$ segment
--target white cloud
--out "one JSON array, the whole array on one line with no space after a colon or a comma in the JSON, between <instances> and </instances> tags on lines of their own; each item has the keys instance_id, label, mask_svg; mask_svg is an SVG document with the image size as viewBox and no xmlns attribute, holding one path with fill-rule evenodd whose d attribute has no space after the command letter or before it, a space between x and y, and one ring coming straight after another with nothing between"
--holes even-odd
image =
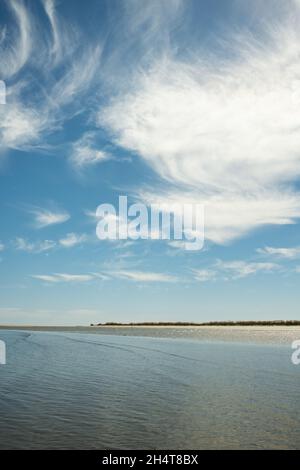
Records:
<instances>
[{"instance_id":1,"label":"white cloud","mask_svg":"<svg viewBox=\"0 0 300 470\"><path fill-rule=\"evenodd\" d=\"M101 218L97 216L97 212L96 208L95 210L86 209L85 211L84 209L84 214L90 219L94 222L95 221L97 221Z\"/></svg>"},{"instance_id":2,"label":"white cloud","mask_svg":"<svg viewBox=\"0 0 300 470\"><path fill-rule=\"evenodd\" d=\"M0 108L0 113L1 121L0 126L1 146L9 148L21 149L23 145L37 140L42 132L45 130L49 122L46 114L38 113L38 110L27 106L19 102L8 102L5 106Z\"/></svg>"},{"instance_id":3,"label":"white cloud","mask_svg":"<svg viewBox=\"0 0 300 470\"><path fill-rule=\"evenodd\" d=\"M87 91L89 91L93 83L96 73L99 69L101 62L102 47L98 45L94 47L86 47L83 54L74 60L67 72L59 81L57 81L51 91L51 99L56 110L61 106L65 106L73 103L76 97L81 96ZM77 104L76 113L80 112L86 108L83 101L78 108L78 102Z\"/></svg>"},{"instance_id":4,"label":"white cloud","mask_svg":"<svg viewBox=\"0 0 300 470\"><path fill-rule=\"evenodd\" d=\"M111 278L108 274L100 273L91 273L91 274L95 279L99 279L105 281L110 280Z\"/></svg>"},{"instance_id":5,"label":"white cloud","mask_svg":"<svg viewBox=\"0 0 300 470\"><path fill-rule=\"evenodd\" d=\"M69 283L75 282L78 283L82 283L90 281L94 279L94 276L89 274L74 274L58 273L54 273L56 274L48 275L32 275L31 277L45 282L54 283L64 282Z\"/></svg>"},{"instance_id":6,"label":"white cloud","mask_svg":"<svg viewBox=\"0 0 300 470\"><path fill-rule=\"evenodd\" d=\"M225 54L205 56L199 49L191 59L181 60L169 51L153 65L137 74L128 91L114 98L106 108L100 110L98 118L99 126L105 126L114 136L117 144L138 154L164 181L164 192L158 188L156 198L168 203L185 201L205 204L206 239L219 243L226 243L266 224L287 224L295 222L300 216L300 196L293 183L300 177L300 155L298 150L300 145L300 95L299 91L300 61L300 10L294 2L293 23L289 17L280 17L270 25L264 36L236 35L219 42ZM140 195L149 202L153 201L153 192Z\"/></svg>"},{"instance_id":7,"label":"white cloud","mask_svg":"<svg viewBox=\"0 0 300 470\"><path fill-rule=\"evenodd\" d=\"M28 253L40 253L49 251L53 249L56 245L55 241L50 240L46 240L33 243L28 241L23 238L19 237L18 236L15 240L14 244L16 249L20 251L24 251Z\"/></svg>"},{"instance_id":8,"label":"white cloud","mask_svg":"<svg viewBox=\"0 0 300 470\"><path fill-rule=\"evenodd\" d=\"M13 16L1 37L0 50L1 55L0 70L0 76L6 80L13 77L13 83L9 82L7 88L7 103L5 107L0 107L0 150L14 149L27 150L37 147L47 147L46 140L47 136L60 128L64 122L83 110L85 93L92 87L96 74L100 67L102 50L102 44L87 44L83 51L81 45L83 40L79 31L76 27L57 15L56 4L53 0L42 0L45 14L48 20L48 28L37 20L38 15L33 11L35 7L22 0L12 0L6 2ZM39 80L28 79L27 72L28 67L34 68Z\"/></svg>"},{"instance_id":9,"label":"white cloud","mask_svg":"<svg viewBox=\"0 0 300 470\"><path fill-rule=\"evenodd\" d=\"M105 281L117 279L141 283L172 283L180 281L178 277L167 273L155 272L139 271L128 269L122 269L118 270L111 270L103 273L99 272L92 272L85 274L76 274L58 273L38 275L31 275L32 278L49 283L70 283L75 282L82 283L99 280ZM218 260L216 263L204 269L192 269L192 280L200 282L223 281L242 279L260 273L272 273L276 271L280 271L280 266L273 263L248 262L239 260L233 261L224 261ZM300 266L295 272L299 272Z\"/></svg>"},{"instance_id":10,"label":"white cloud","mask_svg":"<svg viewBox=\"0 0 300 470\"><path fill-rule=\"evenodd\" d=\"M59 240L60 245L66 248L70 248L74 246L78 245L86 241L87 237L85 234L68 233L65 238L63 238Z\"/></svg>"},{"instance_id":11,"label":"white cloud","mask_svg":"<svg viewBox=\"0 0 300 470\"><path fill-rule=\"evenodd\" d=\"M256 274L260 272L265 273L269 273L279 269L279 265L273 263L253 262L239 261L241 260L235 261L226 261L217 260L216 267L219 272L223 272L227 276L232 279L237 279L244 278Z\"/></svg>"},{"instance_id":12,"label":"white cloud","mask_svg":"<svg viewBox=\"0 0 300 470\"><path fill-rule=\"evenodd\" d=\"M300 255L300 247L282 248L284 247L280 248L266 246L266 247L258 249L257 248L257 252L261 254L266 255L276 256L282 258L291 259L298 258Z\"/></svg>"},{"instance_id":13,"label":"white cloud","mask_svg":"<svg viewBox=\"0 0 300 470\"><path fill-rule=\"evenodd\" d=\"M101 163L110 159L110 155L106 152L102 150L97 149L94 140L93 134L87 132L80 140L73 144L70 159L71 164L78 169L82 169L85 167Z\"/></svg>"},{"instance_id":14,"label":"white cloud","mask_svg":"<svg viewBox=\"0 0 300 470\"><path fill-rule=\"evenodd\" d=\"M85 275L79 274L81 275L67 274L55 274L55 275L58 279L63 281L66 282L85 282L89 281L93 279L93 276L89 274L83 274Z\"/></svg>"},{"instance_id":15,"label":"white cloud","mask_svg":"<svg viewBox=\"0 0 300 470\"><path fill-rule=\"evenodd\" d=\"M87 240L87 236L85 234L81 234L69 233L63 238L57 241L51 240L47 240L31 242L21 237L17 237L14 241L14 246L17 250L22 251L29 253L40 253L49 251L59 246L63 248L70 248L85 242ZM1 243L0 245L0 252L1 250Z\"/></svg>"},{"instance_id":16,"label":"white cloud","mask_svg":"<svg viewBox=\"0 0 300 470\"><path fill-rule=\"evenodd\" d=\"M64 22L57 16L56 7L56 0L42 0L47 17L51 27L51 43L49 46L49 53L50 57L54 62L56 64L65 57L67 57L74 51L74 47L76 47L76 43L77 35L74 30L68 23Z\"/></svg>"},{"instance_id":17,"label":"white cloud","mask_svg":"<svg viewBox=\"0 0 300 470\"><path fill-rule=\"evenodd\" d=\"M215 281L225 281L242 279L260 273L271 273L280 269L280 265L273 263L253 262L249 262L241 260L227 261L218 260L215 264L205 269L196 269L192 270L193 276L196 281L204 282Z\"/></svg>"},{"instance_id":18,"label":"white cloud","mask_svg":"<svg viewBox=\"0 0 300 470\"><path fill-rule=\"evenodd\" d=\"M64 121L86 108L85 94L105 77L119 85L119 92L98 115L98 125L110 131L118 144L138 154L161 178L165 190L140 191L140 197L147 202L163 201L170 204L184 201L205 204L206 239L219 243L229 242L267 224L287 224L295 222L300 216L300 198L294 182L300 177L299 134L300 18L298 1L288 2L290 16L278 15L275 7L272 11L275 20L269 22L264 34L230 34L227 38L219 38L219 53L214 55L198 45L191 55L185 50L183 61L176 42L171 42L187 8L183 0L155 1L141 4L138 0L124 2L118 30L113 35L116 41L106 59L106 75L102 73L102 40L92 44L85 38L85 49L81 49L82 35L76 27L58 15L55 0L42 0L47 26L40 35L41 27L29 2L12 0L8 3L14 21L2 31L0 39L0 76L14 79L8 90L8 104L0 109L0 151L9 148L25 149L45 144L45 137L60 128ZM101 149L97 149L91 134L87 134L74 145L71 161L78 169L101 162L110 157ZM35 89L32 81L28 82L24 73L26 65L34 68L41 81ZM61 220L44 214L41 227ZM121 73L124 69L138 70L129 82ZM128 61L135 60L135 53L141 57L140 67L128 67Z\"/></svg>"},{"instance_id":19,"label":"white cloud","mask_svg":"<svg viewBox=\"0 0 300 470\"><path fill-rule=\"evenodd\" d=\"M208 194L204 195L193 189L183 191L180 187L178 190L166 191L158 195L153 192L140 191L140 198L148 205L152 203L158 204L179 205L185 203L192 205L200 203L204 205L204 235L206 241L212 241L219 244L225 244L245 235L256 228L269 224L286 224L293 223L294 219L291 215L298 216L298 204L300 206L300 202L297 195L289 194L284 194L274 191L273 194L270 190L255 194L227 194L229 193Z\"/></svg>"},{"instance_id":20,"label":"white cloud","mask_svg":"<svg viewBox=\"0 0 300 470\"><path fill-rule=\"evenodd\" d=\"M193 272L195 280L202 282L206 282L215 280L216 278L217 273L213 270L207 269L194 269Z\"/></svg>"},{"instance_id":21,"label":"white cloud","mask_svg":"<svg viewBox=\"0 0 300 470\"><path fill-rule=\"evenodd\" d=\"M0 252L3 251L4 251L5 247L5 246L0 240Z\"/></svg>"},{"instance_id":22,"label":"white cloud","mask_svg":"<svg viewBox=\"0 0 300 470\"><path fill-rule=\"evenodd\" d=\"M147 272L137 271L131 271L123 270L121 271L116 271L109 273L114 276L121 279L129 280L137 282L174 282L178 279L174 276L162 273Z\"/></svg>"},{"instance_id":23,"label":"white cloud","mask_svg":"<svg viewBox=\"0 0 300 470\"><path fill-rule=\"evenodd\" d=\"M11 33L14 42L10 43L6 50L3 46L10 36L6 29L0 44L1 48L0 49L1 56L0 71L1 77L5 79L16 74L24 65L30 56L32 46L31 25L32 20L29 11L25 6L23 0L12 0L7 4L15 20L15 26L10 33Z\"/></svg>"},{"instance_id":24,"label":"white cloud","mask_svg":"<svg viewBox=\"0 0 300 470\"><path fill-rule=\"evenodd\" d=\"M53 283L58 282L58 278L57 280L56 276L50 275L32 275L31 277L35 279L37 279L46 282Z\"/></svg>"},{"instance_id":25,"label":"white cloud","mask_svg":"<svg viewBox=\"0 0 300 470\"><path fill-rule=\"evenodd\" d=\"M70 215L65 211L55 211L55 212L47 209L39 208L34 208L29 211L33 216L34 214L35 224L36 228L42 228L46 227L50 225L60 224L65 222L70 219Z\"/></svg>"}]
</instances>

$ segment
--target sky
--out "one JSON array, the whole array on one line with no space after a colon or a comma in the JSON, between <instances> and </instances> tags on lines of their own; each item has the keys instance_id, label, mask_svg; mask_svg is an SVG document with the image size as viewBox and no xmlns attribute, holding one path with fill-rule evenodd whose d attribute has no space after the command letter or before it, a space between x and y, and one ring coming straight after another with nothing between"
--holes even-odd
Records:
<instances>
[{"instance_id":1,"label":"sky","mask_svg":"<svg viewBox=\"0 0 300 470\"><path fill-rule=\"evenodd\" d=\"M249 3L241 0L50 0L2 0L0 4L0 79L6 88L6 102L0 105L0 324L77 325L111 321L190 321L299 319L300 243L299 233L300 199L300 0L253 0ZM202 251L187 251L182 244L171 240L98 240L96 209L102 202L117 206L119 195L126 195L130 203L203 204L205 212L205 242Z\"/></svg>"}]
</instances>

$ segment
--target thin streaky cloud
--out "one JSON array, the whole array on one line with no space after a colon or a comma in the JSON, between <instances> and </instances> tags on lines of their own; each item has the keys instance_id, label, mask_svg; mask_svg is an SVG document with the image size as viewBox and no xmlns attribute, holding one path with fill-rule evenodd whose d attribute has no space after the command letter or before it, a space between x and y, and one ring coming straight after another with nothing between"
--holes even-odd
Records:
<instances>
[{"instance_id":1,"label":"thin streaky cloud","mask_svg":"<svg viewBox=\"0 0 300 470\"><path fill-rule=\"evenodd\" d=\"M85 282L93 280L94 277L92 275L88 274L72 274L60 273L54 275L60 280L66 282Z\"/></svg>"},{"instance_id":2,"label":"thin streaky cloud","mask_svg":"<svg viewBox=\"0 0 300 470\"><path fill-rule=\"evenodd\" d=\"M16 237L13 241L13 246L16 250L25 252L30 253L37 254L50 251L56 248L65 248L67 249L82 244L88 240L88 236L85 234L68 233L65 237L60 239L57 241L54 240L30 241L22 237ZM1 244L0 246L0 252L1 250Z\"/></svg>"},{"instance_id":3,"label":"thin streaky cloud","mask_svg":"<svg viewBox=\"0 0 300 470\"><path fill-rule=\"evenodd\" d=\"M62 59L67 57L74 52L74 46L76 49L76 45L78 40L78 33L67 23L62 21L60 17L57 15L56 6L57 1L53 0L42 0L44 7L45 12L51 27L51 43L49 46L49 57L52 61L54 65L58 64Z\"/></svg>"},{"instance_id":4,"label":"thin streaky cloud","mask_svg":"<svg viewBox=\"0 0 300 470\"><path fill-rule=\"evenodd\" d=\"M154 272L134 271L123 270L119 271L110 272L111 275L116 278L130 280L136 282L175 282L178 280L177 277L167 274Z\"/></svg>"},{"instance_id":5,"label":"thin streaky cloud","mask_svg":"<svg viewBox=\"0 0 300 470\"><path fill-rule=\"evenodd\" d=\"M241 260L225 261L221 260L217 260L217 262L204 269L193 269L192 272L194 280L201 282L205 282L218 281L222 282L231 280L232 281L246 278L261 273L266 274L275 272L281 270L281 266L275 263L257 262L252 262Z\"/></svg>"},{"instance_id":6,"label":"thin streaky cloud","mask_svg":"<svg viewBox=\"0 0 300 470\"><path fill-rule=\"evenodd\" d=\"M61 224L69 220L71 216L68 212L64 211L52 211L47 209L39 208L35 208L28 211L34 216L34 223L36 228L43 228L52 225Z\"/></svg>"},{"instance_id":7,"label":"thin streaky cloud","mask_svg":"<svg viewBox=\"0 0 300 470\"><path fill-rule=\"evenodd\" d=\"M58 278L57 280L56 276L50 275L32 275L31 277L35 279L49 283L54 283L58 282Z\"/></svg>"},{"instance_id":8,"label":"thin streaky cloud","mask_svg":"<svg viewBox=\"0 0 300 470\"><path fill-rule=\"evenodd\" d=\"M17 251L23 251L29 253L37 253L37 254L50 251L56 247L56 242L52 240L47 240L36 242L30 242L25 239L21 237L17 237L14 241L14 245Z\"/></svg>"},{"instance_id":9,"label":"thin streaky cloud","mask_svg":"<svg viewBox=\"0 0 300 470\"><path fill-rule=\"evenodd\" d=\"M49 20L51 26L52 32L52 37L53 41L52 46L51 53L57 56L60 50L60 40L58 26L56 13L55 8L55 4L54 0L43 0L43 1L45 12Z\"/></svg>"},{"instance_id":10,"label":"thin streaky cloud","mask_svg":"<svg viewBox=\"0 0 300 470\"><path fill-rule=\"evenodd\" d=\"M65 237L60 239L59 242L60 245L65 248L70 248L79 245L83 243L87 240L87 235L85 234L68 233Z\"/></svg>"},{"instance_id":11,"label":"thin streaky cloud","mask_svg":"<svg viewBox=\"0 0 300 470\"><path fill-rule=\"evenodd\" d=\"M111 280L111 276L107 274L101 273L90 273L95 279L99 279L105 281Z\"/></svg>"},{"instance_id":12,"label":"thin streaky cloud","mask_svg":"<svg viewBox=\"0 0 300 470\"><path fill-rule=\"evenodd\" d=\"M257 253L264 255L273 256L281 258L290 259L294 259L300 257L300 247L291 247L287 248L283 247L277 247L279 248L267 246L266 247L257 249Z\"/></svg>"},{"instance_id":13,"label":"thin streaky cloud","mask_svg":"<svg viewBox=\"0 0 300 470\"><path fill-rule=\"evenodd\" d=\"M110 160L111 156L104 150L98 149L96 144L94 141L93 134L87 133L79 140L73 144L71 151L70 160L69 158L71 164L75 169L79 170Z\"/></svg>"},{"instance_id":14,"label":"thin streaky cloud","mask_svg":"<svg viewBox=\"0 0 300 470\"><path fill-rule=\"evenodd\" d=\"M94 211L89 209L87 209L85 210L84 211L85 216L92 220L93 222L95 221L97 221L101 218L97 216L97 210L95 209Z\"/></svg>"},{"instance_id":15,"label":"thin streaky cloud","mask_svg":"<svg viewBox=\"0 0 300 470\"><path fill-rule=\"evenodd\" d=\"M193 271L194 278L196 281L205 282L212 281L216 280L217 276L217 272L213 270L207 269L196 269L194 270Z\"/></svg>"},{"instance_id":16,"label":"thin streaky cloud","mask_svg":"<svg viewBox=\"0 0 300 470\"><path fill-rule=\"evenodd\" d=\"M74 282L75 283L81 283L88 282L94 279L94 276L89 274L79 274L57 273L53 273L55 274L47 275L33 275L31 276L32 278L46 282L53 283L57 283L61 282L70 283Z\"/></svg>"},{"instance_id":17,"label":"thin streaky cloud","mask_svg":"<svg viewBox=\"0 0 300 470\"><path fill-rule=\"evenodd\" d=\"M226 261L218 260L215 266L217 270L222 272L229 276L232 279L239 279L243 278L260 273L271 273L279 269L280 267L277 263L257 262L250 262L238 260L234 261Z\"/></svg>"},{"instance_id":18,"label":"thin streaky cloud","mask_svg":"<svg viewBox=\"0 0 300 470\"><path fill-rule=\"evenodd\" d=\"M57 15L57 4L50 0L45 0L41 2L44 7L44 12L48 19L49 26L48 31L43 24L43 30L37 15L31 12L35 8L21 0L12 0L4 2L12 12L14 21L9 24L10 30L3 35L0 47L1 56L0 71L1 78L14 78L14 82L7 87L8 98L6 108L0 107L0 133L1 139L0 150L15 149L23 150L36 149L46 146L48 136L60 129L64 123L85 109L83 104L85 93L90 92L101 65L102 46L101 41L88 43L82 52L82 34L76 26L71 27L66 21ZM33 66L40 77L40 82L28 81L22 70ZM60 62L67 59L68 66ZM32 97L28 101L29 91Z\"/></svg>"},{"instance_id":19,"label":"thin streaky cloud","mask_svg":"<svg viewBox=\"0 0 300 470\"><path fill-rule=\"evenodd\" d=\"M29 11L25 6L23 0L12 0L6 3L15 21L15 26L12 31L12 43L8 34L6 34L2 37L1 46L1 61L0 68L1 76L5 79L13 76L19 72L26 63L30 56L32 47L31 24L32 19Z\"/></svg>"}]
</instances>

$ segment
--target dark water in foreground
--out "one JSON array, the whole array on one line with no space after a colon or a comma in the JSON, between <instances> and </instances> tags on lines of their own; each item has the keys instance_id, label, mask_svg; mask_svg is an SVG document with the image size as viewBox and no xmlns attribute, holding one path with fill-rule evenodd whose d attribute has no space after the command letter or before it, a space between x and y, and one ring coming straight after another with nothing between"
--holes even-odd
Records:
<instances>
[{"instance_id":1,"label":"dark water in foreground","mask_svg":"<svg viewBox=\"0 0 300 470\"><path fill-rule=\"evenodd\" d=\"M43 332L0 331L0 339L6 340L8 365L0 367L0 448L55 449L141 449L280 448L300 448L300 366L291 365L291 347L178 339Z\"/></svg>"}]
</instances>

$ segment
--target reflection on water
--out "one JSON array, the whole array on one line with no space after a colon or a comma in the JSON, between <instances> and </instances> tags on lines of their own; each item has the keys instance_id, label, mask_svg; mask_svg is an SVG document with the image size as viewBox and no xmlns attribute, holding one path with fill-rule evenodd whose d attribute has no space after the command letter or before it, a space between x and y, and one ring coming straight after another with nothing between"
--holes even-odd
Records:
<instances>
[{"instance_id":1,"label":"reflection on water","mask_svg":"<svg viewBox=\"0 0 300 470\"><path fill-rule=\"evenodd\" d=\"M293 366L290 359L291 351L287 346L263 345L178 339L48 332L0 331L0 338L7 342L7 365L0 368L0 448L29 448L144 449L276 448L300 448L300 367Z\"/></svg>"}]
</instances>

